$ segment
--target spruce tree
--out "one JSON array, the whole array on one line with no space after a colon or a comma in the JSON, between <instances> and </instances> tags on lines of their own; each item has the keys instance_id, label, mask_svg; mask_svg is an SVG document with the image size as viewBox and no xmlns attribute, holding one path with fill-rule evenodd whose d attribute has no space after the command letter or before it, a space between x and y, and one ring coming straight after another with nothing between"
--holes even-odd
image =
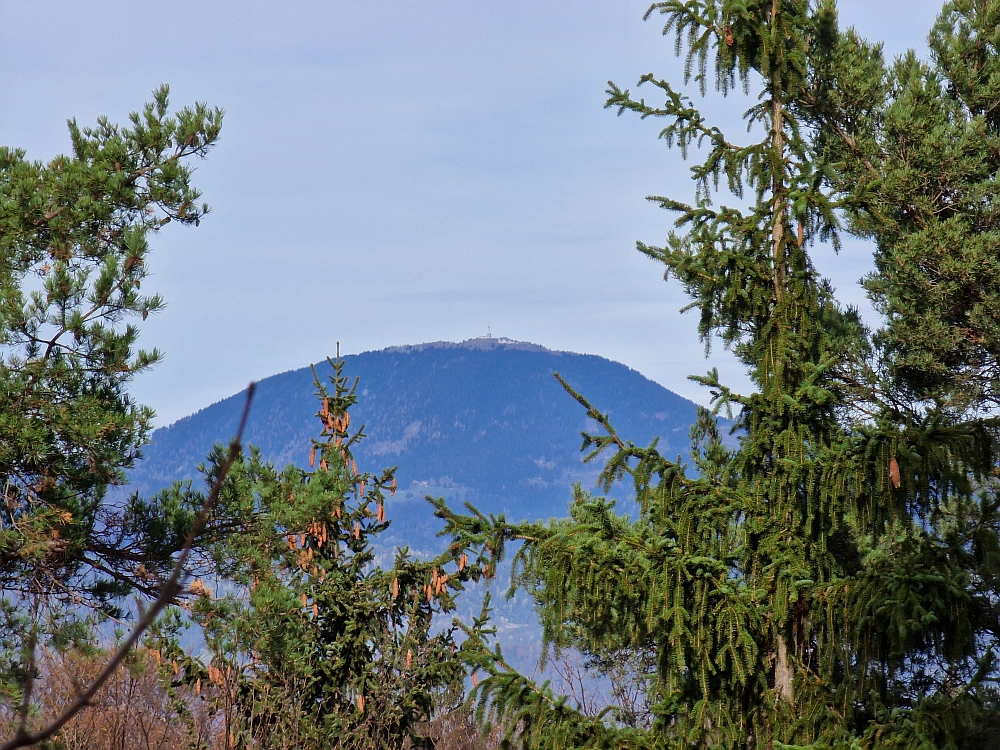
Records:
<instances>
[{"instance_id":1,"label":"spruce tree","mask_svg":"<svg viewBox=\"0 0 1000 750\"><path fill-rule=\"evenodd\" d=\"M483 575L461 552L450 549L432 560L415 559L406 549L392 551L374 545L391 523L386 506L396 487L393 468L376 474L359 470L352 451L364 437L363 428L350 423L358 381L350 382L339 359L331 362L330 386L316 379L320 436L302 450L308 456L309 470L290 466L279 472L253 448L235 464L226 479L213 535L206 539L218 585L215 592L200 579L192 585L191 618L201 626L210 657L205 661L185 656L174 633L163 627L149 644L167 667L165 677L177 684L196 685L222 719L225 746L304 750L330 747L384 750L407 747L432 747L429 721L461 701L466 659L448 615L465 583ZM220 447L205 472L211 484L223 454ZM180 484L171 493L191 492Z\"/></svg>"},{"instance_id":2,"label":"spruce tree","mask_svg":"<svg viewBox=\"0 0 1000 750\"><path fill-rule=\"evenodd\" d=\"M525 587L537 601L547 644L599 655L616 652L654 653L652 728L632 728L613 714L586 717L559 696L510 669L498 648L472 636L468 649L488 676L475 691L481 717L498 722L525 747L908 747L988 747L997 745L997 666L993 646L1000 624L997 468L997 291L1000 287L995 199L1000 115L999 2L973 0L947 3L931 35L932 59L923 63L912 52L887 65L880 48L839 27L833 0L669 1L653 5L686 62L684 83L749 97L746 143L710 124L677 86L648 74L640 81L663 101L654 106L611 83L607 106L666 121L660 138L703 161L692 167L694 202L652 198L678 218L664 246L638 245L690 294L705 344L718 337L745 366L754 388L750 394L734 394L713 372L696 379L712 390L715 409L736 408L740 433L739 450L727 450L711 413L702 410L692 432L692 468L619 435L604 414L565 384L602 429L583 438L588 460L603 456L602 491L628 477L640 505L638 518L622 517L609 500L578 494L567 519L544 524L511 524L501 517L457 513L435 501L457 544L496 564L516 541L514 587ZM876 269L863 282L882 319L874 329L864 326L855 310L841 306L810 260L810 248L846 233L874 240ZM732 193L736 206L716 205L720 189Z\"/></svg>"}]
</instances>

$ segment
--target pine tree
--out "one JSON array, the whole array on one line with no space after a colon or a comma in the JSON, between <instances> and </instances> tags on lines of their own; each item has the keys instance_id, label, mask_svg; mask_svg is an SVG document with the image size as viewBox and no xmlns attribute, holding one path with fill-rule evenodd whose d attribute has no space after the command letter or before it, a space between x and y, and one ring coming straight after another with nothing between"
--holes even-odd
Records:
<instances>
[{"instance_id":1,"label":"pine tree","mask_svg":"<svg viewBox=\"0 0 1000 750\"><path fill-rule=\"evenodd\" d=\"M223 112L201 104L170 114L167 87L156 90L153 100L123 128L103 118L89 129L69 121L73 153L44 163L28 160L23 150L0 147L0 532L0 710L4 713L32 681L34 648L90 640L90 615L123 617L122 599L130 594L155 596L193 519L192 509L138 498L112 505L107 496L109 487L121 485L150 432L152 411L136 403L127 390L133 378L160 360L159 351L136 349L139 320L163 308L163 298L140 290L149 273L149 238L170 222L197 225L208 209L191 183L193 157L204 157L219 138Z\"/></svg>"},{"instance_id":2,"label":"pine tree","mask_svg":"<svg viewBox=\"0 0 1000 750\"><path fill-rule=\"evenodd\" d=\"M635 520L615 514L613 502L579 494L566 520L545 524L513 524L475 512L461 515L436 502L456 542L497 564L510 542L518 542L513 587L524 586L538 602L547 644L598 654L620 650L655 654L653 725L648 731L624 725L613 713L591 718L513 670L487 641L478 641L478 666L490 675L475 691L481 717L497 721L526 747L988 747L997 745L997 667L993 644L1000 627L996 391L998 257L996 212L997 126L1000 122L999 2L984 0L948 3L934 28L930 63L908 54L887 66L879 47L839 29L833 0L670 1L653 4L686 60L686 83L752 97L743 119L759 140L743 146L706 121L689 99L666 80L643 76L664 102L656 107L611 83L607 106L666 121L660 138L705 158L692 169L696 200L652 199L679 217L664 247L638 245L690 294L705 344L717 337L746 365L754 392L736 395L713 372L696 379L711 389L716 409L737 408L740 449L727 451L711 414L704 410L692 431L693 472L650 447L633 446L586 398L565 384L603 430L583 438L588 460L609 455L600 479L605 493L622 478L631 478L641 511ZM810 247L846 233L875 240L875 269L864 283L883 320L870 331L853 309L841 307L810 259ZM714 205L720 187L729 191L744 208Z\"/></svg>"}]
</instances>

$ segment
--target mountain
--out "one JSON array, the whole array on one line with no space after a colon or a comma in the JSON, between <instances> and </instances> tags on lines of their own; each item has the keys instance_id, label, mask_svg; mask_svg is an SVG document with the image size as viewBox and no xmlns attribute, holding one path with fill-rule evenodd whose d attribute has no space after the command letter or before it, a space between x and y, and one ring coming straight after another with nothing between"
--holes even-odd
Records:
<instances>
[{"instance_id":1,"label":"mountain","mask_svg":"<svg viewBox=\"0 0 1000 750\"><path fill-rule=\"evenodd\" d=\"M467 500L485 512L506 513L510 520L533 520L566 515L574 481L593 490L601 461L584 465L580 451L581 431L595 429L583 409L552 376L556 370L610 420L622 437L644 446L656 437L665 455L685 454L696 405L619 363L601 357L549 350L540 346L498 338L480 338L458 343L438 342L345 356L344 373L360 380L351 425L363 425L367 437L354 452L360 470L377 471L395 464L399 489L385 509L393 523L378 544L380 557L389 558L395 546L410 546L417 554L435 552L443 543L435 534L441 528L424 499L426 495L448 498L454 508ZM266 378L259 385L244 438L280 467L290 463L307 466L311 438L319 433L313 371L307 367ZM148 493L198 475L195 469L216 442L226 443L235 432L245 396L238 393L155 432L126 489ZM494 594L494 621L507 658L526 673L534 671L540 651L540 630L530 597L522 591L510 601L501 596L509 579L509 560L498 572ZM468 621L478 613L488 584L480 583L461 596L459 616ZM628 486L619 486L611 493L633 508ZM324 382L332 369L326 361L314 367Z\"/></svg>"},{"instance_id":2,"label":"mountain","mask_svg":"<svg viewBox=\"0 0 1000 750\"><path fill-rule=\"evenodd\" d=\"M457 502L470 501L484 511L506 513L511 520L532 520L564 515L575 482L592 489L600 463L582 464L581 431L592 428L584 410L551 375L556 371L610 419L622 436L644 446L658 436L660 449L668 455L684 453L697 406L627 367L598 356L548 350L540 346L501 338L478 338L459 343L442 342L394 348L345 356L345 374L359 378L358 403L352 412L352 424L364 424L367 437L354 453L360 469L374 471L396 464L399 491L386 511L393 520L393 541L421 547L434 537L435 523L423 498L429 494ZM307 463L311 437L319 435L313 369L306 367L261 380L244 438L278 466ZM239 393L154 432L143 458L131 473L131 489L149 493L180 479L197 477L195 469L216 442L228 442L236 428L244 397ZM332 367L325 361L314 367L324 381Z\"/></svg>"}]
</instances>

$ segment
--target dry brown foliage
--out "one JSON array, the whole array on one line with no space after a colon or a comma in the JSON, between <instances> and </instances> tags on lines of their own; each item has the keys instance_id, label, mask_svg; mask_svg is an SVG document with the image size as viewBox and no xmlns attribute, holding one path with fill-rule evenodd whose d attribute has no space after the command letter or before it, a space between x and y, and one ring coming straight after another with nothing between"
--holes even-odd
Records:
<instances>
[{"instance_id":1,"label":"dry brown foliage","mask_svg":"<svg viewBox=\"0 0 1000 750\"><path fill-rule=\"evenodd\" d=\"M182 685L170 688L167 682L173 674L169 663L160 664L153 653L139 649L104 685L94 700L41 747L47 750L228 750L227 746L249 743L249 747L288 748L303 749L303 734L290 717L302 714L290 709L287 717L269 716L267 737L236 737L226 728L235 721L226 713L232 708L225 699L229 681L222 675L217 684L210 680L196 688ZM40 655L37 700L39 712L32 724L43 725L76 699L80 686L89 684L108 658L105 651L88 657L77 652L61 654L43 651ZM450 713L436 718L428 729L437 750L496 750L500 744L499 732L483 733L466 709L459 707ZM215 712L210 712L210 691L215 700ZM7 716L6 723L13 723L17 717Z\"/></svg>"},{"instance_id":2,"label":"dry brown foliage","mask_svg":"<svg viewBox=\"0 0 1000 750\"><path fill-rule=\"evenodd\" d=\"M183 748L211 748L214 726L201 698L188 688L177 688L173 699L161 678L154 662L145 652L139 651L109 678L93 701L70 721L45 747L54 750L179 750ZM47 652L42 654L38 664L41 675L38 685L37 699L40 709L39 724L44 724L76 699L80 686L91 683L108 658L103 652L91 658L77 653L56 654ZM188 715L183 717L178 708Z\"/></svg>"},{"instance_id":3,"label":"dry brown foliage","mask_svg":"<svg viewBox=\"0 0 1000 750\"><path fill-rule=\"evenodd\" d=\"M435 750L496 750L500 745L500 733L495 728L491 733L486 733L478 727L473 718L468 711L461 707L447 714L436 718L431 724L429 733L435 744Z\"/></svg>"}]
</instances>

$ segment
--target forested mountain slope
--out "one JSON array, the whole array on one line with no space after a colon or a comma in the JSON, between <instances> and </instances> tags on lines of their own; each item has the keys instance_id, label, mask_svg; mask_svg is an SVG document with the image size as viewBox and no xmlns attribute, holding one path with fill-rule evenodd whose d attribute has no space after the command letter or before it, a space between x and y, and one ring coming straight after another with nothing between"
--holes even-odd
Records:
<instances>
[{"instance_id":1,"label":"forested mountain slope","mask_svg":"<svg viewBox=\"0 0 1000 750\"><path fill-rule=\"evenodd\" d=\"M352 415L352 425L365 425L366 438L355 452L359 466L371 470L396 465L399 490L388 510L394 522L394 541L420 545L435 524L423 499L427 494L472 502L485 511L504 512L516 520L564 516L574 481L592 489L599 465L582 463L580 432L588 427L585 411L551 375L555 370L610 418L623 437L644 445L657 436L666 455L685 452L696 405L627 367L600 357L548 350L540 346L489 337L458 343L437 342L346 356L345 373L359 377L359 402ZM311 437L318 433L312 369L305 367L260 381L246 438L278 465L307 465ZM131 475L132 489L149 492L197 475L195 469L215 442L227 441L235 429L244 396L237 394L157 431ZM324 379L331 367L322 361L316 370Z\"/></svg>"}]
</instances>

